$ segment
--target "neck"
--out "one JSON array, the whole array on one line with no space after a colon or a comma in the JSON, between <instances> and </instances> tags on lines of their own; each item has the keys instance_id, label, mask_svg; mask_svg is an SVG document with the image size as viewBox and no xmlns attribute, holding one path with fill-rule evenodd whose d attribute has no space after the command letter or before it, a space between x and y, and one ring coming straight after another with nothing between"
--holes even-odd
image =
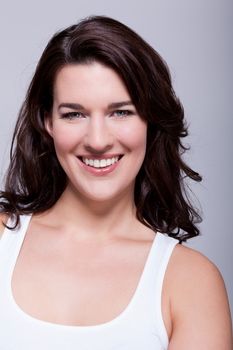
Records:
<instances>
[{"instance_id":1,"label":"neck","mask_svg":"<svg viewBox=\"0 0 233 350\"><path fill-rule=\"evenodd\" d=\"M51 208L50 213L51 222L54 222L58 225L77 233L80 238L87 239L108 239L120 234L121 235L127 236L127 231L132 231L132 227L137 223L139 223L136 218L136 208L134 203L133 192L132 190L122 194L117 198L104 201L97 201L89 200L79 195L69 186L68 186L53 208Z\"/></svg>"}]
</instances>

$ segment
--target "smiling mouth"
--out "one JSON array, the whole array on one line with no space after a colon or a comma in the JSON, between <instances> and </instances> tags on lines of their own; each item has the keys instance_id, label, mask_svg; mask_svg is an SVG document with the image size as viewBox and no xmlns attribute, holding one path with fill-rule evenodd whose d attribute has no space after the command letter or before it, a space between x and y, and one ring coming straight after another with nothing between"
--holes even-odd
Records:
<instances>
[{"instance_id":1,"label":"smiling mouth","mask_svg":"<svg viewBox=\"0 0 233 350\"><path fill-rule=\"evenodd\" d=\"M118 156L107 158L98 158L100 159L92 158L82 157L78 157L84 164L90 167L99 169L101 168L105 168L111 166L119 161L123 156L124 155L120 155Z\"/></svg>"}]
</instances>

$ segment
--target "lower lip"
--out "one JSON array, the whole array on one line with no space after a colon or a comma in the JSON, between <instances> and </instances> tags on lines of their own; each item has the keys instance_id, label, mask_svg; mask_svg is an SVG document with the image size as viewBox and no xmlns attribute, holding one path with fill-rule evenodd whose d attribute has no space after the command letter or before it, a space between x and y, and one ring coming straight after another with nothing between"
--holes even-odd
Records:
<instances>
[{"instance_id":1,"label":"lower lip","mask_svg":"<svg viewBox=\"0 0 233 350\"><path fill-rule=\"evenodd\" d=\"M103 176L108 174L114 171L117 167L120 161L119 159L116 163L115 163L109 166L102 168L95 168L91 166L89 166L84 163L78 158L78 160L83 169L84 169L88 172L94 175L99 176Z\"/></svg>"}]
</instances>

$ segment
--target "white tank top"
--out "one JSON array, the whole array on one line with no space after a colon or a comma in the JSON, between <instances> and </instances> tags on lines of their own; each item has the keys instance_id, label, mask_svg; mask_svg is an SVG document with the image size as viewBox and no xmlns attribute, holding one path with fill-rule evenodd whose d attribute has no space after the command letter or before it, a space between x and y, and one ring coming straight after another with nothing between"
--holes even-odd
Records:
<instances>
[{"instance_id":1,"label":"white tank top","mask_svg":"<svg viewBox=\"0 0 233 350\"><path fill-rule=\"evenodd\" d=\"M29 223L31 216L21 216L21 227L16 230L5 230L0 241L0 350L7 350L146 350L164 350L168 348L168 339L164 323L162 318L161 301L162 286L165 272L170 257L177 240L157 232L151 247L141 276L135 292L126 308L119 315L109 322L91 326L72 326L56 324L34 318L22 310L16 303L12 294L11 281L13 272Z\"/></svg>"}]
</instances>

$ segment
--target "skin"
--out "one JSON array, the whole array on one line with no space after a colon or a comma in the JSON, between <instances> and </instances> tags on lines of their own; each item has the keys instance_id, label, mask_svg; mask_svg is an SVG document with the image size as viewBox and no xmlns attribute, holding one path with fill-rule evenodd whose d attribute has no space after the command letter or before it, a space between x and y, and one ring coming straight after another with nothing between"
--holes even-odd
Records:
<instances>
[{"instance_id":1,"label":"skin","mask_svg":"<svg viewBox=\"0 0 233 350\"><path fill-rule=\"evenodd\" d=\"M133 205L132 197L134 185L134 180L140 168L144 158L146 149L146 139L147 127L145 122L141 119L132 103L118 109L110 106L114 103L130 102L130 96L116 73L112 70L96 63L91 65L80 65L66 67L60 71L55 82L54 93L54 101L52 113L52 117L47 119L46 127L54 141L57 156L69 180L69 191L75 195L78 201L98 202L109 204L113 198L123 197ZM107 157L111 158L114 155L123 155L116 170L107 176L95 176L82 169L76 157L85 156L89 158ZM60 107L68 103L78 104L83 107Z\"/></svg>"},{"instance_id":2,"label":"skin","mask_svg":"<svg viewBox=\"0 0 233 350\"><path fill-rule=\"evenodd\" d=\"M123 83L114 71L95 62L90 65L79 65L67 66L58 73L54 88L54 103L52 113L46 118L46 127L53 139L58 158L68 177L68 186L53 208L42 214L33 216L13 273L12 284L12 291L17 304L26 312L36 318L55 323L74 325L92 325L110 321L123 311L131 299L137 285L155 234L136 219L133 192L135 177L142 163L146 147L146 125L137 113L134 106L128 105L117 109L109 108L110 104L122 101L130 101L130 97ZM196 251L180 245L174 249L165 276L162 299L162 312L169 339L169 350L230 350L232 345L230 312L223 280L217 268L206 258ZM105 176L95 176L80 166L77 156L88 155L92 157L99 157L108 154L119 154L124 155L114 171ZM84 108L58 107L63 103L81 104ZM118 112L118 110L132 110L132 114L125 116L125 112ZM72 112L72 119L64 118L64 114ZM41 285L45 286L41 292Z\"/></svg>"}]
</instances>

